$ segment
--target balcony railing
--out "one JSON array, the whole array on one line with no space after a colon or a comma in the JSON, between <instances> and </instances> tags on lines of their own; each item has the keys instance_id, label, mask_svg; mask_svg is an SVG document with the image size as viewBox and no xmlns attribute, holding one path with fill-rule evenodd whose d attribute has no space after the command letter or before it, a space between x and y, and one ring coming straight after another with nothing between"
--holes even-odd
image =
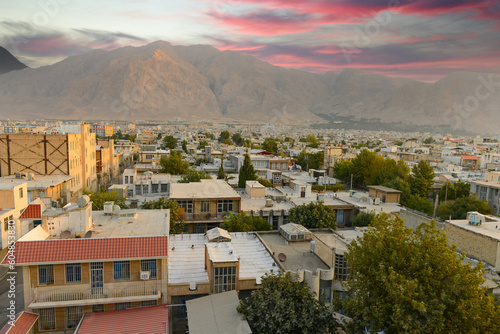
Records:
<instances>
[{"instance_id":1,"label":"balcony railing","mask_svg":"<svg viewBox=\"0 0 500 334\"><path fill-rule=\"evenodd\" d=\"M99 288L92 288L80 291L69 291L62 289L55 289L43 292L39 292L37 288L33 288L33 298L32 303L50 303L59 302L80 301L96 299L104 299L134 297L158 295L158 286L157 285L135 285L122 288L107 288L103 287Z\"/></svg>"}]
</instances>

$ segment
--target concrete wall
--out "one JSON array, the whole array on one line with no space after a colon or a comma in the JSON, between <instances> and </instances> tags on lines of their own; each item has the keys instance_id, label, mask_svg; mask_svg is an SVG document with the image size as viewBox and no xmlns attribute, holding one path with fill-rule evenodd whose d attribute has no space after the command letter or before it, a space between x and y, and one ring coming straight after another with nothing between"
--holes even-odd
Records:
<instances>
[{"instance_id":1,"label":"concrete wall","mask_svg":"<svg viewBox=\"0 0 500 334\"><path fill-rule=\"evenodd\" d=\"M448 238L448 244L450 245L454 244L458 248L456 249L467 253L467 256L481 260L495 266L496 271L500 271L500 262L498 258L499 250L499 241L490 237L471 231L463 229L449 223L445 223L445 232Z\"/></svg>"},{"instance_id":2,"label":"concrete wall","mask_svg":"<svg viewBox=\"0 0 500 334\"><path fill-rule=\"evenodd\" d=\"M422 223L425 222L430 222L432 219L424 215L403 209L397 214L402 218L404 219L405 223L404 222L405 227L415 229ZM442 222L437 222L436 224L436 228L439 229L443 229L444 227L444 223Z\"/></svg>"}]
</instances>

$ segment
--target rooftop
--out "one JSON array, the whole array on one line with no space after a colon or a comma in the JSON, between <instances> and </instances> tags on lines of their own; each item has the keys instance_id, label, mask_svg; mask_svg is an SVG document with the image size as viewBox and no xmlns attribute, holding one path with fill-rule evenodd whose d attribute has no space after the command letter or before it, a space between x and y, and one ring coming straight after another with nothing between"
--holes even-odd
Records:
<instances>
[{"instance_id":1,"label":"rooftop","mask_svg":"<svg viewBox=\"0 0 500 334\"><path fill-rule=\"evenodd\" d=\"M391 213L399 213L402 207L396 203L391 203L369 204L369 196L367 192L361 192L357 191L351 196L351 191L340 191L336 193L338 198L343 201L354 205L358 207L363 211L368 212L372 211L376 213L384 212Z\"/></svg>"},{"instance_id":2,"label":"rooftop","mask_svg":"<svg viewBox=\"0 0 500 334\"><path fill-rule=\"evenodd\" d=\"M169 284L184 283L203 283L209 281L205 267L205 244L217 245L217 243L208 243L207 237L201 234L170 235L170 250L168 268L169 274L168 276ZM233 249L233 256L240 259L240 264L239 275L240 279L251 278L256 278L258 284L260 284L260 278L266 273L273 269L276 271L277 267L271 256L254 233L230 233L232 240L230 245L221 246L229 252L229 246ZM219 243L220 246L226 243Z\"/></svg>"},{"instance_id":3,"label":"rooftop","mask_svg":"<svg viewBox=\"0 0 500 334\"><path fill-rule=\"evenodd\" d=\"M472 232L493 238L500 241L500 218L490 216L486 216L494 221L483 222L479 225L475 225L469 224L469 220L447 220L446 223L453 225Z\"/></svg>"},{"instance_id":4,"label":"rooftop","mask_svg":"<svg viewBox=\"0 0 500 334\"><path fill-rule=\"evenodd\" d=\"M62 183L67 182L74 178L74 176L62 175L34 175L34 180L29 180L26 178L17 178L14 174L9 176L5 176L0 178L0 185L7 183L12 183L16 184L27 183L28 190L41 189L45 189L52 186L56 186Z\"/></svg>"},{"instance_id":5,"label":"rooftop","mask_svg":"<svg viewBox=\"0 0 500 334\"><path fill-rule=\"evenodd\" d=\"M186 301L188 316L189 334L223 334L228 333L251 334L252 332L246 320L238 313L236 309L239 304L239 299L235 290L226 292L215 294L195 299Z\"/></svg>"},{"instance_id":6,"label":"rooftop","mask_svg":"<svg viewBox=\"0 0 500 334\"><path fill-rule=\"evenodd\" d=\"M228 184L223 180L208 179L208 180L203 179L201 182L181 183L171 183L170 198L175 199L202 199L219 198L223 199L228 198L238 199L242 197Z\"/></svg>"},{"instance_id":7,"label":"rooftop","mask_svg":"<svg viewBox=\"0 0 500 334\"><path fill-rule=\"evenodd\" d=\"M108 215L104 214L104 211L93 211L92 216L94 223L92 237L98 238L109 237L145 236L161 236L168 235L169 229L169 210L136 210L136 214L132 217L128 216L121 217L117 215ZM124 210L121 210L120 213L128 213Z\"/></svg>"},{"instance_id":8,"label":"rooftop","mask_svg":"<svg viewBox=\"0 0 500 334\"><path fill-rule=\"evenodd\" d=\"M402 191L383 186L368 186L369 189L373 189L384 192L391 193L403 193Z\"/></svg>"},{"instance_id":9,"label":"rooftop","mask_svg":"<svg viewBox=\"0 0 500 334\"><path fill-rule=\"evenodd\" d=\"M286 259L284 262L280 262L284 269L293 271L305 269L314 272L318 269L330 269L318 256L310 252L310 242L291 242L287 244L285 239L277 232L262 232L257 234L263 241L274 255L274 259L278 262L278 256L281 252L286 255Z\"/></svg>"},{"instance_id":10,"label":"rooftop","mask_svg":"<svg viewBox=\"0 0 500 334\"><path fill-rule=\"evenodd\" d=\"M121 310L92 313L88 313L84 316L80 326L74 334L122 334L126 333L149 334L169 334L168 317L169 311L165 305L143 307Z\"/></svg>"},{"instance_id":11,"label":"rooftop","mask_svg":"<svg viewBox=\"0 0 500 334\"><path fill-rule=\"evenodd\" d=\"M15 323L12 326L8 323L0 330L0 334L26 334L31 333L31 330L35 324L40 315L24 311L16 315Z\"/></svg>"}]
</instances>

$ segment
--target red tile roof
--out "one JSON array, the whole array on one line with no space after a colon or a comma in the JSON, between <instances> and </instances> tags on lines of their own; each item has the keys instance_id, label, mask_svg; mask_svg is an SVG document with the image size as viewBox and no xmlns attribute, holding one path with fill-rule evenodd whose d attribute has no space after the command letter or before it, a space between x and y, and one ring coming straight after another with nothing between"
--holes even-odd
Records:
<instances>
[{"instance_id":1,"label":"red tile roof","mask_svg":"<svg viewBox=\"0 0 500 334\"><path fill-rule=\"evenodd\" d=\"M91 313L85 315L79 329L75 334L122 334L126 333L143 334L168 334L168 308L162 305L157 306L143 307L139 308L105 312Z\"/></svg>"},{"instance_id":2,"label":"red tile roof","mask_svg":"<svg viewBox=\"0 0 500 334\"><path fill-rule=\"evenodd\" d=\"M29 204L20 215L19 219L29 219L34 218L41 219L42 215L41 206L41 204Z\"/></svg>"},{"instance_id":3,"label":"red tile roof","mask_svg":"<svg viewBox=\"0 0 500 334\"><path fill-rule=\"evenodd\" d=\"M461 159L466 160L476 160L479 158L476 156L461 156Z\"/></svg>"},{"instance_id":4,"label":"red tile roof","mask_svg":"<svg viewBox=\"0 0 500 334\"><path fill-rule=\"evenodd\" d=\"M0 332L0 334L25 334L29 333L32 327L33 327L39 316L38 314L30 313L26 312L22 312L16 316L15 322L13 327L8 323L4 326Z\"/></svg>"},{"instance_id":5,"label":"red tile roof","mask_svg":"<svg viewBox=\"0 0 500 334\"><path fill-rule=\"evenodd\" d=\"M95 238L59 239L35 241L24 241L16 242L15 249L16 264L41 263L66 262L84 262L92 260L106 260L136 258L153 258L166 257L168 254L168 236L156 236L152 237L133 237L111 238ZM4 258L1 264L7 264L8 259Z\"/></svg>"}]
</instances>

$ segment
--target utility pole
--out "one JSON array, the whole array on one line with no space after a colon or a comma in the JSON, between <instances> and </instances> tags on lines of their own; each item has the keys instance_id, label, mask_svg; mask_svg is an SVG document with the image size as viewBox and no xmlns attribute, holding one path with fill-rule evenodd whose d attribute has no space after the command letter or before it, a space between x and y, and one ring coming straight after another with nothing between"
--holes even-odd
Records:
<instances>
[{"instance_id":1,"label":"utility pole","mask_svg":"<svg viewBox=\"0 0 500 334\"><path fill-rule=\"evenodd\" d=\"M448 184L449 180L448 182L447 180L446 185L445 199L445 203L447 201L448 193Z\"/></svg>"},{"instance_id":2,"label":"utility pole","mask_svg":"<svg viewBox=\"0 0 500 334\"><path fill-rule=\"evenodd\" d=\"M436 198L434 208L433 218L436 218L436 214L438 206L439 200L439 194L436 194Z\"/></svg>"},{"instance_id":3,"label":"utility pole","mask_svg":"<svg viewBox=\"0 0 500 334\"><path fill-rule=\"evenodd\" d=\"M353 188L353 174L351 174L351 180L350 189L352 192Z\"/></svg>"}]
</instances>

